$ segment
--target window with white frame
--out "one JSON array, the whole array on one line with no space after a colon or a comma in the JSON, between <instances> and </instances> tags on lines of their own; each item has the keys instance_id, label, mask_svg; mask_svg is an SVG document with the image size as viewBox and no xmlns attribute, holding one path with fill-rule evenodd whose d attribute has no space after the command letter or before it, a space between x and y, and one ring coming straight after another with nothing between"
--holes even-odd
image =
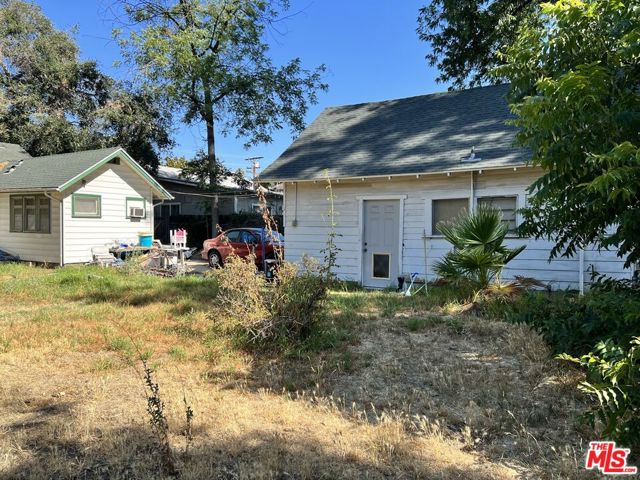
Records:
<instances>
[{"instance_id":1,"label":"window with white frame","mask_svg":"<svg viewBox=\"0 0 640 480\"><path fill-rule=\"evenodd\" d=\"M432 223L432 235L441 235L441 233L438 229L438 224L441 222L447 222L452 221L459 217L462 212L468 210L469 204L469 198L451 198L449 199L435 199L431 201L432 209L431 213Z\"/></svg>"},{"instance_id":2,"label":"window with white frame","mask_svg":"<svg viewBox=\"0 0 640 480\"><path fill-rule=\"evenodd\" d=\"M517 208L517 196L514 195L510 196L493 196L479 197L477 200L477 206L486 206L495 208L501 211L502 215L502 223L508 226L508 232L515 232L517 227L517 218L516 214Z\"/></svg>"}]
</instances>

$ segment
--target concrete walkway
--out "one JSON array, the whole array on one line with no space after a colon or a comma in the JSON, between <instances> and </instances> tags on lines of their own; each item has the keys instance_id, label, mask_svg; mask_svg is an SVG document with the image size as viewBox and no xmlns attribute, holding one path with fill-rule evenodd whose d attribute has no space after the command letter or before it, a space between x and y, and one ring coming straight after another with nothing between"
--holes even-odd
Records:
<instances>
[{"instance_id":1,"label":"concrete walkway","mask_svg":"<svg viewBox=\"0 0 640 480\"><path fill-rule=\"evenodd\" d=\"M207 261L202 259L198 256L194 255L194 256L186 261L189 276L190 275L195 275L202 276L211 269L210 268Z\"/></svg>"}]
</instances>

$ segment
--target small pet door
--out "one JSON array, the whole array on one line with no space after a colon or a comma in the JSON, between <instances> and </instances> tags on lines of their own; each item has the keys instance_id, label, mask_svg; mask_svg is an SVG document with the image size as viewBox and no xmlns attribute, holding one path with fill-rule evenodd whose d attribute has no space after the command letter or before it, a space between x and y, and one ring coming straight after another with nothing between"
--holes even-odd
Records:
<instances>
[{"instance_id":1,"label":"small pet door","mask_svg":"<svg viewBox=\"0 0 640 480\"><path fill-rule=\"evenodd\" d=\"M372 256L373 267L372 270L373 274L373 278L380 279L390 279L390 254L374 253Z\"/></svg>"}]
</instances>

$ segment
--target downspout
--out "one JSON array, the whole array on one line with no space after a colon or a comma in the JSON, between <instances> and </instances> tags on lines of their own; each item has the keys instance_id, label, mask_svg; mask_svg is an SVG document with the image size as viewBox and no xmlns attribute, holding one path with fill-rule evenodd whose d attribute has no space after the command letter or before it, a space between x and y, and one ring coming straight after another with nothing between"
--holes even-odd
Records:
<instances>
[{"instance_id":1,"label":"downspout","mask_svg":"<svg viewBox=\"0 0 640 480\"><path fill-rule=\"evenodd\" d=\"M64 212L63 199L58 200L53 197L47 192L43 192L44 196L50 199L50 200L54 200L58 201L59 205L59 224L60 222L59 231L60 235L59 242L59 255L60 261L59 265L64 267Z\"/></svg>"},{"instance_id":2,"label":"downspout","mask_svg":"<svg viewBox=\"0 0 640 480\"><path fill-rule=\"evenodd\" d=\"M294 184L295 188L294 195L294 217L292 221L292 225L293 227L297 227L298 221L297 217L298 209L298 184L296 181Z\"/></svg>"},{"instance_id":3,"label":"downspout","mask_svg":"<svg viewBox=\"0 0 640 480\"><path fill-rule=\"evenodd\" d=\"M428 238L426 233L426 229L427 228L423 229L423 241L424 257L424 261L425 283L425 294L429 293L428 292L428 255L427 257L428 251L427 244Z\"/></svg>"},{"instance_id":4,"label":"downspout","mask_svg":"<svg viewBox=\"0 0 640 480\"><path fill-rule=\"evenodd\" d=\"M584 269L585 251L582 247L579 251L579 290L580 296L584 296Z\"/></svg>"},{"instance_id":5,"label":"downspout","mask_svg":"<svg viewBox=\"0 0 640 480\"><path fill-rule=\"evenodd\" d=\"M474 173L473 169L470 173L470 207L469 211L470 213L474 211L475 209L475 197L474 199L475 193L474 177Z\"/></svg>"}]
</instances>

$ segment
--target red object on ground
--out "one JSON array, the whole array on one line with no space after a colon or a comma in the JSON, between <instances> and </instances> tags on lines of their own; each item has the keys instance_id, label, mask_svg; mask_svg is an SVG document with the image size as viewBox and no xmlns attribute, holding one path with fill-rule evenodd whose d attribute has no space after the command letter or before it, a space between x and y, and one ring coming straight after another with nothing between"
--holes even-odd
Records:
<instances>
[{"instance_id":1,"label":"red object on ground","mask_svg":"<svg viewBox=\"0 0 640 480\"><path fill-rule=\"evenodd\" d=\"M284 255L284 236L274 231L271 238L265 230L260 228L238 228L227 230L216 237L203 242L202 258L208 261L211 267L218 267L223 266L228 256L233 253L240 257L245 258L253 253L256 257L256 263L261 269L263 265L263 260L276 259L275 248L279 248Z\"/></svg>"}]
</instances>

